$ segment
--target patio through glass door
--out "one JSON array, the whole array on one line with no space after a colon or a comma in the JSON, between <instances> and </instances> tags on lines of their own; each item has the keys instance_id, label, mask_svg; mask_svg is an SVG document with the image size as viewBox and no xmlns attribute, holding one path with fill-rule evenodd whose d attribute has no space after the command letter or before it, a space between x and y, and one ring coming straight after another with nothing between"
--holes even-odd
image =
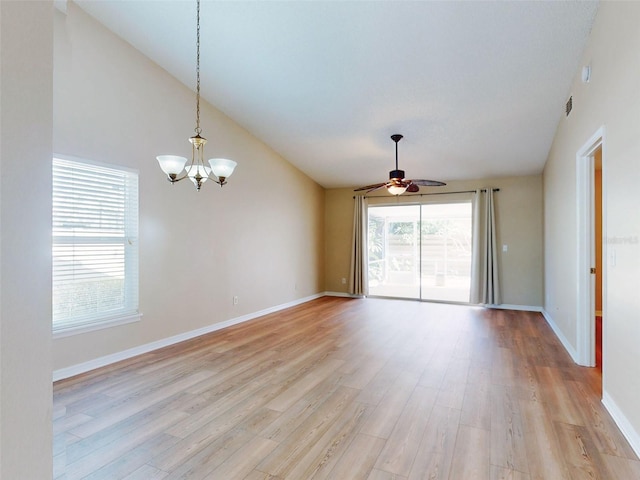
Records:
<instances>
[{"instance_id":1,"label":"patio through glass door","mask_svg":"<svg viewBox=\"0 0 640 480\"><path fill-rule=\"evenodd\" d=\"M470 201L450 203L429 203L418 205L368 206L368 278L370 295L377 296L449 302L469 303L472 241L472 205Z\"/></svg>"}]
</instances>

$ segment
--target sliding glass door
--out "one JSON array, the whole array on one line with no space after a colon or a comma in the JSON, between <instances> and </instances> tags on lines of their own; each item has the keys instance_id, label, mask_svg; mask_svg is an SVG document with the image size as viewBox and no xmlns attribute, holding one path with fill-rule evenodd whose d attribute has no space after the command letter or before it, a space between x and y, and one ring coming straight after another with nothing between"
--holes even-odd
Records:
<instances>
[{"instance_id":1,"label":"sliding glass door","mask_svg":"<svg viewBox=\"0 0 640 480\"><path fill-rule=\"evenodd\" d=\"M472 209L470 201L449 203L431 203L418 205L368 206L368 269L369 295L379 296L453 302L468 302L470 290L471 246L471 225Z\"/></svg>"},{"instance_id":2,"label":"sliding glass door","mask_svg":"<svg viewBox=\"0 0 640 480\"><path fill-rule=\"evenodd\" d=\"M368 270L369 294L377 296L409 298L420 298L420 240L419 236L420 222L420 205L401 205L399 206L369 206L368 211L369 225L368 238Z\"/></svg>"},{"instance_id":3,"label":"sliding glass door","mask_svg":"<svg viewBox=\"0 0 640 480\"><path fill-rule=\"evenodd\" d=\"M427 204L421 205L421 298L427 300L458 302L469 302L470 293L472 212L472 202L463 203Z\"/></svg>"}]
</instances>

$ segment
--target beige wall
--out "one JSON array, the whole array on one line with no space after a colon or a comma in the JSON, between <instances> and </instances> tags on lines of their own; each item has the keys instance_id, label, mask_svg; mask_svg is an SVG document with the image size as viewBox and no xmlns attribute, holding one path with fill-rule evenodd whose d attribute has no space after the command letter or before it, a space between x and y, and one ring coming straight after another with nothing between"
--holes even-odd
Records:
<instances>
[{"instance_id":1,"label":"beige wall","mask_svg":"<svg viewBox=\"0 0 640 480\"><path fill-rule=\"evenodd\" d=\"M51 180L52 116L52 3L44 1L18 2L0 1L0 337L0 479L44 480L52 476L52 408L51 365Z\"/></svg>"},{"instance_id":2,"label":"beige wall","mask_svg":"<svg viewBox=\"0 0 640 480\"><path fill-rule=\"evenodd\" d=\"M471 190L486 187L501 188L496 194L496 212L499 245L508 244L508 253L499 252L502 284L503 304L537 307L542 306L543 276L542 221L543 223L542 176L518 177L449 182L447 186L423 191L436 192ZM325 224L326 290L332 292L347 293L351 246L354 193L352 189L331 189L326 192ZM406 196L400 196L399 201L408 200ZM347 279L347 285L341 283L342 277Z\"/></svg>"},{"instance_id":3,"label":"beige wall","mask_svg":"<svg viewBox=\"0 0 640 480\"><path fill-rule=\"evenodd\" d=\"M352 234L353 234L353 198L354 194L353 189L346 189L327 189L325 196L325 259L326 263L325 290L329 292L348 293ZM341 283L344 278L346 283Z\"/></svg>"},{"instance_id":4,"label":"beige wall","mask_svg":"<svg viewBox=\"0 0 640 480\"><path fill-rule=\"evenodd\" d=\"M640 111L640 56L637 49L640 44L640 2L601 2L597 16L580 66L590 64L592 68L591 82L586 85L580 81L580 71L576 72L570 93L573 97L573 110L570 116L560 121L544 172L545 230L545 309L570 343L576 348L577 321L575 316L577 292L576 249L578 242L576 230L576 154L600 127L605 126L603 158L604 233L606 237L605 248L609 256L615 254L615 264L609 259L604 261L604 301L603 392L607 406L618 415L616 420L624 426L636 449L640 449L640 410L638 400L640 396L640 296L637 291L640 274L640 188L640 137L639 133ZM618 243L617 238L628 239Z\"/></svg>"},{"instance_id":5,"label":"beige wall","mask_svg":"<svg viewBox=\"0 0 640 480\"><path fill-rule=\"evenodd\" d=\"M300 299L323 291L324 276L323 239L324 190L233 121L206 103L201 105L203 134L209 141L204 150L207 158L219 156L235 159L239 166L224 188L208 182L199 193L188 180L171 186L160 169L154 156L166 153L190 155L189 139L195 125L195 94L133 48L116 37L70 2L67 15L55 12L54 152L134 168L140 175L140 307L143 316L140 322L53 340L54 369L63 368ZM233 306L232 297L239 296L239 305Z\"/></svg>"}]
</instances>

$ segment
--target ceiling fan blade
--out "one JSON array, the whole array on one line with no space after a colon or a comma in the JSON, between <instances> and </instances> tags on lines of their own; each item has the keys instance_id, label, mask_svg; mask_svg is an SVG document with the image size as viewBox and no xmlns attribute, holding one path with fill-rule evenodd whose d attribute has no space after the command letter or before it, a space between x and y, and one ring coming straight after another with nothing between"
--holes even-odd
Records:
<instances>
[{"instance_id":1,"label":"ceiling fan blade","mask_svg":"<svg viewBox=\"0 0 640 480\"><path fill-rule=\"evenodd\" d=\"M366 192L367 194L384 187L386 187L390 184L386 183L385 183L375 186L376 185L372 186L374 188L372 188Z\"/></svg>"},{"instance_id":2,"label":"ceiling fan blade","mask_svg":"<svg viewBox=\"0 0 640 480\"><path fill-rule=\"evenodd\" d=\"M419 191L419 186L416 184L412 182L407 186L406 192L413 193L415 193Z\"/></svg>"},{"instance_id":3,"label":"ceiling fan blade","mask_svg":"<svg viewBox=\"0 0 640 480\"><path fill-rule=\"evenodd\" d=\"M415 180L411 180L411 183L414 184L422 186L443 186L447 184L439 181L421 179L417 179Z\"/></svg>"},{"instance_id":4,"label":"ceiling fan blade","mask_svg":"<svg viewBox=\"0 0 640 480\"><path fill-rule=\"evenodd\" d=\"M353 190L355 191L359 191L375 189L379 188L386 185L386 182L383 183L375 184L362 187Z\"/></svg>"}]
</instances>

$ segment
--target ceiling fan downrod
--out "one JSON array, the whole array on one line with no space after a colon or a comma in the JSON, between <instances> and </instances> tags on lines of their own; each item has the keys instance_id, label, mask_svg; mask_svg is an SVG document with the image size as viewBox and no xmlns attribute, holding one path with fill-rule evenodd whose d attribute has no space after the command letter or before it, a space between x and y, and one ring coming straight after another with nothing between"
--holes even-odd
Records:
<instances>
[{"instance_id":1,"label":"ceiling fan downrod","mask_svg":"<svg viewBox=\"0 0 640 480\"><path fill-rule=\"evenodd\" d=\"M405 173L403 170L399 170L398 165L398 143L404 136L400 134L395 134L391 135L391 139L395 142L395 170L391 171L389 175L389 179L396 179L401 180L405 178Z\"/></svg>"}]
</instances>

